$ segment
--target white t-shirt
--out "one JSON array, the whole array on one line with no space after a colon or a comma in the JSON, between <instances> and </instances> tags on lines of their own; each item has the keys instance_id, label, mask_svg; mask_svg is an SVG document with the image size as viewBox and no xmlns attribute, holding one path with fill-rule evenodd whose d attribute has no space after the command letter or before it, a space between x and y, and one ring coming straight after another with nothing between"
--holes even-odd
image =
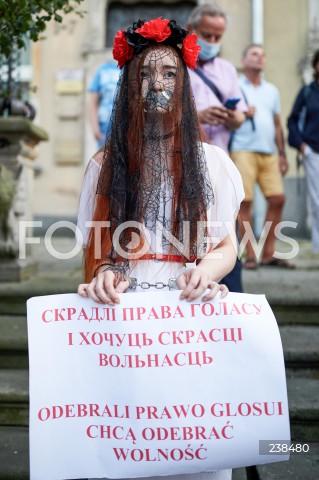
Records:
<instances>
[{"instance_id":1,"label":"white t-shirt","mask_svg":"<svg viewBox=\"0 0 319 480\"><path fill-rule=\"evenodd\" d=\"M234 227L240 204L244 197L244 192L241 177L237 169L229 157L221 148L204 143L203 146L206 158L207 170L214 193L214 200L207 210L208 230L210 237L209 241L216 247L227 235L234 233ZM89 230L84 223L91 220L94 212L95 194L101 165L92 158L88 165L84 179L80 201L78 217L78 227L82 234L84 247L88 239ZM176 278L184 265L177 262L167 262L152 260L144 260L137 263L131 271L130 276L137 278L138 282L167 282L169 278ZM156 241L155 232L149 232L150 236L149 253L164 253Z\"/></svg>"}]
</instances>

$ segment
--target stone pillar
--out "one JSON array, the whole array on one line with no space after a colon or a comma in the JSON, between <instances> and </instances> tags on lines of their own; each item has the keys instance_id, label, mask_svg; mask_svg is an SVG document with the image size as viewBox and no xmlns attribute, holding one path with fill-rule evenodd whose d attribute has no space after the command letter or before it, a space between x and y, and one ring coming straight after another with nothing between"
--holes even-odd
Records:
<instances>
[{"instance_id":1,"label":"stone pillar","mask_svg":"<svg viewBox=\"0 0 319 480\"><path fill-rule=\"evenodd\" d=\"M20 222L33 220L32 204L33 182L34 175L33 162L36 157L35 146L41 141L48 140L48 135L44 130L23 117L2 117L0 121L0 282L20 281L29 277L36 269L36 263L31 257L29 248L25 248L26 256L24 252L25 242L21 237L25 232L28 237L32 236L32 228L28 228L26 233L23 229L19 229ZM19 245L23 247L19 252Z\"/></svg>"}]
</instances>

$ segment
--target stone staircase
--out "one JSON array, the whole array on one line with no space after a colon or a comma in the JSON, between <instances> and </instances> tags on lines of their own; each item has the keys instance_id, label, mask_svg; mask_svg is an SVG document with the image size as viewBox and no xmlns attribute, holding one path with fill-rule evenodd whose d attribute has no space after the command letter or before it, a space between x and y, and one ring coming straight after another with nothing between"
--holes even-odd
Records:
<instances>
[{"instance_id":1,"label":"stone staircase","mask_svg":"<svg viewBox=\"0 0 319 480\"><path fill-rule=\"evenodd\" d=\"M49 256L42 245L37 248L34 254L39 263L37 276L19 284L11 283L0 283L0 480L29 480L29 435L28 426L29 422L28 349L27 336L26 303L27 299L34 296L75 292L80 281L81 275L81 260L80 256L67 260L58 260ZM72 250L73 240L67 239L59 239L54 243L58 251L67 252Z\"/></svg>"},{"instance_id":2,"label":"stone staircase","mask_svg":"<svg viewBox=\"0 0 319 480\"><path fill-rule=\"evenodd\" d=\"M282 462L243 469L233 470L233 480L314 480L319 477L319 353L318 343L319 323L319 295L307 296L307 282L304 288L305 294L298 297L291 292L289 283L297 282L296 276L306 276L310 273L305 270L293 273L295 280L285 278L285 286L277 282L277 288L289 288L289 294L280 296L270 291L273 285L272 274L277 281L279 273L248 272L244 278L246 291L253 293L266 292L279 324L285 358L292 437L294 442L310 444L309 453L292 453L290 462ZM65 263L60 266L65 273L62 280L57 275L57 271L40 272L36 279L18 284L0 284L0 480L25 480L29 478L28 441L28 369L27 328L25 306L27 298L38 295L74 292L80 279L79 261L74 263L67 269ZM265 287L268 283L269 296Z\"/></svg>"},{"instance_id":3,"label":"stone staircase","mask_svg":"<svg viewBox=\"0 0 319 480\"><path fill-rule=\"evenodd\" d=\"M265 293L278 322L284 353L286 372L291 428L291 436L294 443L309 444L309 453L291 453L289 462L277 462L272 464L260 465L247 471L247 480L316 480L319 476L319 329L319 292L318 288L319 272L319 259L312 256L308 249L307 253L302 252L299 259L295 259L297 269L288 271L283 269L260 269L254 272L248 271L244 272L244 285L245 291L256 294ZM236 477L236 470L232 480L245 480L243 476Z\"/></svg>"}]
</instances>

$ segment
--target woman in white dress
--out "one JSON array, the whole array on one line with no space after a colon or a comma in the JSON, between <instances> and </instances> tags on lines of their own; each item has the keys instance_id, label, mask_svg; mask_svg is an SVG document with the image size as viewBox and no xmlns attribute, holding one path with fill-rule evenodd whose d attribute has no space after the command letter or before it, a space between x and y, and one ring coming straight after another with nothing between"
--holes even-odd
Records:
<instances>
[{"instance_id":1,"label":"woman in white dress","mask_svg":"<svg viewBox=\"0 0 319 480\"><path fill-rule=\"evenodd\" d=\"M179 288L181 300L191 301L199 298L209 302L220 290L222 296L228 295L227 287L218 283L233 267L236 257L236 241L234 233L234 223L244 194L240 175L227 155L219 148L203 143L188 77L187 67L195 68L198 50L195 34L189 34L173 21L159 18L148 22L138 21L125 32L121 31L116 34L113 53L122 71L112 115L112 128L105 145L90 161L84 179L78 218L78 226L84 238L85 283L79 285L78 294L112 306L120 303L119 293L149 289ZM231 480L231 469L216 472L169 476L165 479ZM90 229L85 222L96 221Z\"/></svg>"}]
</instances>

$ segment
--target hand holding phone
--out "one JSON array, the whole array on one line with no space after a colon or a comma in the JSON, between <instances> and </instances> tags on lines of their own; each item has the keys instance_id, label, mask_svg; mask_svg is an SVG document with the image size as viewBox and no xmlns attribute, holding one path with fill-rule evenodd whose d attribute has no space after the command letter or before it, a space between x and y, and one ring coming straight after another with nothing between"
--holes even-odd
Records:
<instances>
[{"instance_id":1,"label":"hand holding phone","mask_svg":"<svg viewBox=\"0 0 319 480\"><path fill-rule=\"evenodd\" d=\"M240 100L240 98L228 98L225 102L224 104L225 108L232 110L235 110L235 108L237 104Z\"/></svg>"}]
</instances>

